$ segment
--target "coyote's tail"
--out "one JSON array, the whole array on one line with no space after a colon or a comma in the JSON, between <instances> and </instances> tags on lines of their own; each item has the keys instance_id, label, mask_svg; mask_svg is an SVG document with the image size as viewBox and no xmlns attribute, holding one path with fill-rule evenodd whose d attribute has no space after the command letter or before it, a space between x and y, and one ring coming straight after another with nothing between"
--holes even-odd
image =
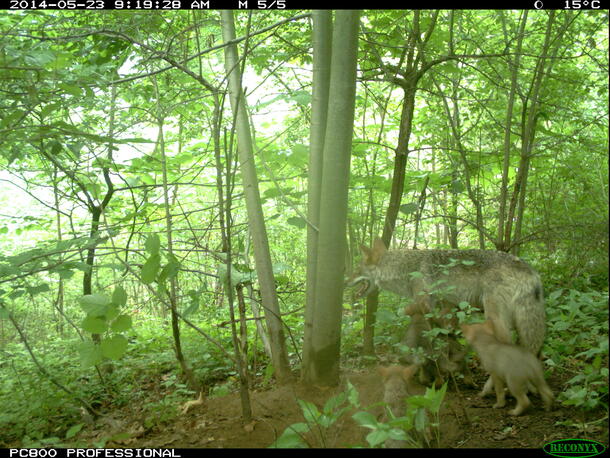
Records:
<instances>
[{"instance_id":1,"label":"coyote's tail","mask_svg":"<svg viewBox=\"0 0 610 458\"><path fill-rule=\"evenodd\" d=\"M514 316L515 320L515 325L519 340L519 344L533 353L538 356L544 342L546 330L546 317L543 293L541 282L537 282L528 292L522 295L514 301L515 312Z\"/></svg>"}]
</instances>

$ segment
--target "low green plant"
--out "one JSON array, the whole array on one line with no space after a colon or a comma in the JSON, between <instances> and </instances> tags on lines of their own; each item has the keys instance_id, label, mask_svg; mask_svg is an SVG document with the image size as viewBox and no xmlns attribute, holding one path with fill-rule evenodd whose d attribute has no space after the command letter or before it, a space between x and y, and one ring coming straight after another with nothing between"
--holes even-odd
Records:
<instances>
[{"instance_id":1,"label":"low green plant","mask_svg":"<svg viewBox=\"0 0 610 458\"><path fill-rule=\"evenodd\" d=\"M601 407L607 410L608 406L608 293L594 291L586 292L560 289L549 294L547 298L548 324L548 333L547 344L544 352L547 356L546 364L551 367L561 367L564 372L570 372L574 375L565 383L566 388L558 395L558 399L563 405L588 410L593 410Z\"/></svg>"},{"instance_id":2,"label":"low green plant","mask_svg":"<svg viewBox=\"0 0 610 458\"><path fill-rule=\"evenodd\" d=\"M327 433L328 429L357 401L357 392L353 386L348 382L347 390L329 399L325 404L321 412L316 405L308 401L301 400L297 400L304 416L305 422L300 422L289 425L280 436L269 448L308 448L314 445L323 447L328 446Z\"/></svg>"},{"instance_id":3,"label":"low green plant","mask_svg":"<svg viewBox=\"0 0 610 458\"><path fill-rule=\"evenodd\" d=\"M327 437L329 428L335 424L347 411L355 409L359 411L351 416L357 424L372 430L366 437L368 447L379 447L389 440L404 441L406 447L421 447L438 445L440 441L439 431L440 417L440 408L446 392L447 386L446 382L440 389L428 388L425 394L412 396L405 400L405 415L400 417L394 417L387 407L389 421L380 421L368 410L384 403L377 403L367 407L361 405L358 392L351 383L347 381L347 387L345 391L329 399L321 411L311 402L301 400L297 401L302 411L305 421L291 424L269 448L307 448L315 445L324 447L329 445Z\"/></svg>"},{"instance_id":4,"label":"low green plant","mask_svg":"<svg viewBox=\"0 0 610 458\"><path fill-rule=\"evenodd\" d=\"M446 382L438 391L433 387L427 388L424 395L415 395L405 399L405 416L394 416L389 408L385 405L388 421L380 421L369 412L365 411L358 412L351 417L360 425L372 431L366 436L367 444L371 447L378 447L392 441L399 441L404 442L403 446L407 448L420 448L440 445L440 410L447 388Z\"/></svg>"}]
</instances>

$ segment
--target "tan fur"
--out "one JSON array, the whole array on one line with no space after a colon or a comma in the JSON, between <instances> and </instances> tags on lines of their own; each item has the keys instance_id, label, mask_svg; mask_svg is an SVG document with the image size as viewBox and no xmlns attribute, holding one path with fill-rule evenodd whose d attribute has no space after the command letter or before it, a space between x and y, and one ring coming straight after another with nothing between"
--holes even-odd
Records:
<instances>
[{"instance_id":1,"label":"tan fur","mask_svg":"<svg viewBox=\"0 0 610 458\"><path fill-rule=\"evenodd\" d=\"M391 413L394 417L401 417L405 415L406 411L406 399L412 395L411 382L413 376L418 370L417 366L414 365L410 366L382 366L378 367L378 371L382 378L384 392L383 397L383 401L389 409ZM401 448L407 446L404 441L389 439L385 443L386 448ZM386 421L390 419L388 415L383 415Z\"/></svg>"},{"instance_id":2,"label":"tan fur","mask_svg":"<svg viewBox=\"0 0 610 458\"><path fill-rule=\"evenodd\" d=\"M432 357L422 361L411 354L403 355L400 360L410 364L417 364L421 366L419 381L424 384L428 384L433 380L436 387L441 386L444 382L444 377L449 374L458 371L464 374L466 384L472 384L471 375L465 360L466 350L457 340L452 333L441 338L446 340L440 356L434 354L434 349L432 343L425 335L424 331L428 331L435 327L444 328L450 330L456 329L458 319L449 320L445 318L450 312L449 308L444 308L439 315L443 318L425 318L425 310L415 303L405 307L405 314L410 316L411 320L404 339L402 343L411 348L423 348L425 354Z\"/></svg>"},{"instance_id":3,"label":"tan fur","mask_svg":"<svg viewBox=\"0 0 610 458\"><path fill-rule=\"evenodd\" d=\"M550 410L554 397L552 392L544 379L541 362L530 352L516 345L504 343L498 340L495 334L494 324L490 319L482 323L466 325L461 325L462 332L467 341L473 346L479 357L484 368L491 376L496 394L496 403L493 407L498 409L506 405L504 388L505 384L517 401L516 407L508 412L512 415L520 415L531 403L527 395L529 384L537 389L544 403L545 410Z\"/></svg>"},{"instance_id":4,"label":"tan fur","mask_svg":"<svg viewBox=\"0 0 610 458\"><path fill-rule=\"evenodd\" d=\"M417 366L381 366L377 369L382 377L384 388L384 396L383 400L387 405L394 416L397 417L404 416L406 408L405 403L405 399L411 395L409 387L410 381L417 370Z\"/></svg>"}]
</instances>

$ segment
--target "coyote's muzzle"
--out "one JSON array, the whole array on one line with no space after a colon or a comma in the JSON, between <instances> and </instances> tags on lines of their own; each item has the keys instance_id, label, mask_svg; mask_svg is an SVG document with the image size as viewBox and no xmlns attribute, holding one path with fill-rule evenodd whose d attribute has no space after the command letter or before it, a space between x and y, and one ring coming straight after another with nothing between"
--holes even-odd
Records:
<instances>
[{"instance_id":1,"label":"coyote's muzzle","mask_svg":"<svg viewBox=\"0 0 610 458\"><path fill-rule=\"evenodd\" d=\"M345 285L347 287L351 287L358 286L354 294L354 298L357 299L367 296L373 292L377 287L375 283L369 277L362 275L356 274L350 278L346 280Z\"/></svg>"}]
</instances>

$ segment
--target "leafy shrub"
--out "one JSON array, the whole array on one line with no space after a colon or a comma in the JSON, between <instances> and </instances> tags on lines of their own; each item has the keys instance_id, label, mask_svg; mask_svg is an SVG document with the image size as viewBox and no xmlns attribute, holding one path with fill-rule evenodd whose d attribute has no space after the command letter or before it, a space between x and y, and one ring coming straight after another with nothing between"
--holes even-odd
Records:
<instances>
[{"instance_id":1,"label":"leafy shrub","mask_svg":"<svg viewBox=\"0 0 610 458\"><path fill-rule=\"evenodd\" d=\"M561 367L563 372L574 374L565 382L566 388L558 397L563 405L577 407L587 410L603 407L607 410L608 404L608 292L585 292L560 289L549 294L547 298L547 311L548 335L544 353L548 356L546 363L553 368Z\"/></svg>"}]
</instances>

